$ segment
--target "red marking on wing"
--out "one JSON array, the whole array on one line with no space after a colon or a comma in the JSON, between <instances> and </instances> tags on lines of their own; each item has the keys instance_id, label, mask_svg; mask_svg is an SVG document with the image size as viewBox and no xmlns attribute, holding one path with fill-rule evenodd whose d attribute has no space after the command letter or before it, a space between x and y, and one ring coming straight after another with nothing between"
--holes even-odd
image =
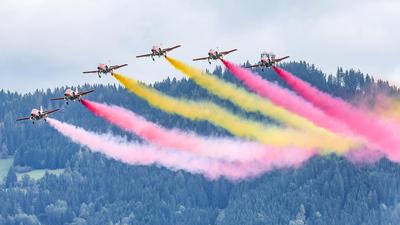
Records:
<instances>
[{"instance_id":1,"label":"red marking on wing","mask_svg":"<svg viewBox=\"0 0 400 225\"><path fill-rule=\"evenodd\" d=\"M177 48L181 47L181 45L176 45L176 46L168 48L163 49L163 51L167 52Z\"/></svg>"},{"instance_id":2,"label":"red marking on wing","mask_svg":"<svg viewBox=\"0 0 400 225\"><path fill-rule=\"evenodd\" d=\"M237 51L237 49L232 49L232 50L221 52L222 55L226 55L232 52Z\"/></svg>"}]
</instances>

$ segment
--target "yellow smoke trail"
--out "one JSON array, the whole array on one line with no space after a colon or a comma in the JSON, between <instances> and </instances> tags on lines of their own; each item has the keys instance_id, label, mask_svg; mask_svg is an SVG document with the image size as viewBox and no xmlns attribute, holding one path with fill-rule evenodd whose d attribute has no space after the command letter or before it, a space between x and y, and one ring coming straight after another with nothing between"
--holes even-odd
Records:
<instances>
[{"instance_id":1,"label":"yellow smoke trail","mask_svg":"<svg viewBox=\"0 0 400 225\"><path fill-rule=\"evenodd\" d=\"M372 111L377 114L384 117L395 120L395 121L400 122L400 100L395 99L397 98L390 97L386 97L382 99L379 100L381 101L377 103L373 106Z\"/></svg>"},{"instance_id":2,"label":"yellow smoke trail","mask_svg":"<svg viewBox=\"0 0 400 225\"><path fill-rule=\"evenodd\" d=\"M341 142L345 148L350 148L356 146L355 141L331 132L315 125L310 121L281 107L276 105L271 102L236 85L224 81L216 77L184 63L170 57L166 57L167 61L177 69L193 80L200 86L204 88L213 94L223 99L229 100L234 104L249 112L258 112L277 121L289 126L303 130L314 136L317 138L325 139L325 141Z\"/></svg>"},{"instance_id":3,"label":"yellow smoke trail","mask_svg":"<svg viewBox=\"0 0 400 225\"><path fill-rule=\"evenodd\" d=\"M323 139L313 137L307 134L288 128L284 129L273 126L266 126L258 122L240 117L210 102L189 101L184 99L173 98L145 85L134 79L128 78L120 74L114 73L114 77L124 86L130 91L142 98L154 107L158 108L169 113L177 114L184 117L194 120L199 120L208 121L217 126L224 128L232 134L236 136L258 141L262 143L282 147L294 146L304 148L316 148L323 149L325 154L333 150L334 152L339 153L346 151L349 146L341 144L344 142L327 142Z\"/></svg>"}]
</instances>

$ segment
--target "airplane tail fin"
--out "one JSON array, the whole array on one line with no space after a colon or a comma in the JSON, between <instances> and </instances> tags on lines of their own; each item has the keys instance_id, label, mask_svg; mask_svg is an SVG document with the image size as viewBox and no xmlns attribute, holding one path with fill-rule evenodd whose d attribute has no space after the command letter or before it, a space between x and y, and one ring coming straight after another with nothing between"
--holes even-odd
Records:
<instances>
[{"instance_id":1,"label":"airplane tail fin","mask_svg":"<svg viewBox=\"0 0 400 225\"><path fill-rule=\"evenodd\" d=\"M43 114L43 108L44 107L40 106L40 113Z\"/></svg>"}]
</instances>

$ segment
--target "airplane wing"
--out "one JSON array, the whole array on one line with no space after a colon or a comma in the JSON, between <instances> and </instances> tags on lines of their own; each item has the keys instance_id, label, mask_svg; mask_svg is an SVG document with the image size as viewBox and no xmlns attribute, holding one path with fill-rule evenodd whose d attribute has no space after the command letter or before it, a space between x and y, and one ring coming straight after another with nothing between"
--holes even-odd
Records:
<instances>
[{"instance_id":1,"label":"airplane wing","mask_svg":"<svg viewBox=\"0 0 400 225\"><path fill-rule=\"evenodd\" d=\"M55 98L49 99L53 101L54 100L64 100L66 98L62 97L58 97L60 98Z\"/></svg>"},{"instance_id":2,"label":"airplane wing","mask_svg":"<svg viewBox=\"0 0 400 225\"><path fill-rule=\"evenodd\" d=\"M26 117L22 118L17 118L16 121L28 120L31 118L29 117Z\"/></svg>"},{"instance_id":3,"label":"airplane wing","mask_svg":"<svg viewBox=\"0 0 400 225\"><path fill-rule=\"evenodd\" d=\"M123 64L121 65L113 65L109 67L112 69L112 70L127 66L129 64Z\"/></svg>"},{"instance_id":4,"label":"airplane wing","mask_svg":"<svg viewBox=\"0 0 400 225\"><path fill-rule=\"evenodd\" d=\"M88 91L79 93L80 97L81 96L94 92L96 90L92 90Z\"/></svg>"},{"instance_id":5,"label":"airplane wing","mask_svg":"<svg viewBox=\"0 0 400 225\"><path fill-rule=\"evenodd\" d=\"M140 55L136 56L136 58L147 57L151 56L153 54L143 54L145 55Z\"/></svg>"},{"instance_id":6,"label":"airplane wing","mask_svg":"<svg viewBox=\"0 0 400 225\"><path fill-rule=\"evenodd\" d=\"M163 51L167 52L177 48L181 47L181 45L176 45L176 46L168 48L163 49L162 51Z\"/></svg>"},{"instance_id":7,"label":"airplane wing","mask_svg":"<svg viewBox=\"0 0 400 225\"><path fill-rule=\"evenodd\" d=\"M46 114L47 115L55 112L61 110L59 109L53 109L55 110L51 110L43 112L43 114Z\"/></svg>"},{"instance_id":8,"label":"airplane wing","mask_svg":"<svg viewBox=\"0 0 400 225\"><path fill-rule=\"evenodd\" d=\"M285 59L289 58L289 56L287 56L277 59L275 59L275 62L279 62Z\"/></svg>"},{"instance_id":9,"label":"airplane wing","mask_svg":"<svg viewBox=\"0 0 400 225\"><path fill-rule=\"evenodd\" d=\"M256 65L245 66L245 68L250 68L259 67L261 65L257 64L254 64Z\"/></svg>"},{"instance_id":10,"label":"airplane wing","mask_svg":"<svg viewBox=\"0 0 400 225\"><path fill-rule=\"evenodd\" d=\"M221 52L220 52L222 55L226 55L237 50L238 49L232 49L232 50Z\"/></svg>"},{"instance_id":11,"label":"airplane wing","mask_svg":"<svg viewBox=\"0 0 400 225\"><path fill-rule=\"evenodd\" d=\"M96 73L100 72L97 70L93 70L95 71L86 71L82 72L85 74L92 73Z\"/></svg>"},{"instance_id":12,"label":"airplane wing","mask_svg":"<svg viewBox=\"0 0 400 225\"><path fill-rule=\"evenodd\" d=\"M210 58L208 57L203 57L201 58L197 58L193 59L193 61L206 60Z\"/></svg>"}]
</instances>

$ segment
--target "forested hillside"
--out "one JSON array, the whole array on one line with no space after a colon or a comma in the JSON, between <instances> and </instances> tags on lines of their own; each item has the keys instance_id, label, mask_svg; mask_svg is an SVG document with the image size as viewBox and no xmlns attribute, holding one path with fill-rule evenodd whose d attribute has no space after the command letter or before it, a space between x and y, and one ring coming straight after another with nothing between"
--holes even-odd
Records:
<instances>
[{"instance_id":1,"label":"forested hillside","mask_svg":"<svg viewBox=\"0 0 400 225\"><path fill-rule=\"evenodd\" d=\"M385 160L373 165L354 165L346 159L337 156L315 157L297 169L272 171L257 178L234 183L223 179L215 181L181 171L171 171L162 167L129 166L88 151L69 141L44 123L32 124L25 122L15 123L15 117L28 115L31 108L42 106L46 108L63 108L62 112L54 114L54 118L102 133L109 132L137 139L94 116L78 103L50 102L50 98L63 95L65 86L52 90L39 90L33 93L23 95L2 90L0 94L0 157L14 157L14 163L0 188L0 224L181 224L288 224L292 225L313 224L397 224L400 219L400 166ZM383 81L376 81L370 76L353 70L345 71L339 68L337 74L328 76L313 66L304 62L283 64L282 67L323 90L356 104L360 96L368 96L372 105L377 92L397 96L398 90ZM195 122L152 108L144 101L117 86L96 86L86 85L78 88L82 91L94 88L96 92L87 97L92 100L123 106L165 127L192 130L199 134L209 136L230 136L227 132L207 122ZM267 123L271 120L254 113L247 113L229 103L209 94L189 80L167 79L152 85L163 92L178 97L211 100L235 112ZM17 182L15 172L19 170L66 168L60 176L49 174L36 182L26 177ZM219 67L212 73L231 82L240 83L231 75ZM273 71L274 70L258 71L264 78L284 84Z\"/></svg>"}]
</instances>

